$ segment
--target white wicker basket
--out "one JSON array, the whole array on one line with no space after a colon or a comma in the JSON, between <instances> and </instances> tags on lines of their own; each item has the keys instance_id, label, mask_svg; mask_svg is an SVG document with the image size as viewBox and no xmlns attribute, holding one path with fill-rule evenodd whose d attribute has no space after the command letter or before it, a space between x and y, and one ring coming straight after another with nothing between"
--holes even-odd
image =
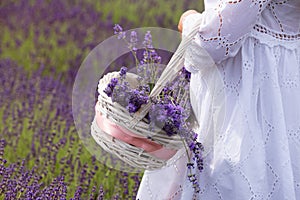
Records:
<instances>
[{"instance_id":1,"label":"white wicker basket","mask_svg":"<svg viewBox=\"0 0 300 200\"><path fill-rule=\"evenodd\" d=\"M169 136L162 130L150 131L149 126L143 119L149 110L151 105L150 103L145 105L133 116L123 107L117 103L113 103L110 97L107 96L103 91L113 77L119 77L119 72L113 72L106 75L99 81L98 88L98 93L99 93L97 105L96 107L98 112L117 125L127 129L138 137L149 139L149 138L156 143L161 145L166 148L176 150L182 149L184 145L183 140L179 135ZM156 169L161 168L166 165L167 160L156 157L142 149L117 139L99 128L95 119L92 124L91 131L92 135L95 140L104 150L117 156L122 160L134 167L141 169L153 170ZM166 67L151 93L149 98L159 95L159 94L166 83L170 82L175 78L177 73L183 68L183 56L186 48L196 33L199 24L195 24L192 32L186 37L184 37L177 50ZM137 75L130 73L126 73L126 81L133 87L138 85L137 79Z\"/></svg>"},{"instance_id":2,"label":"white wicker basket","mask_svg":"<svg viewBox=\"0 0 300 200\"><path fill-rule=\"evenodd\" d=\"M159 144L166 148L176 150L183 148L183 143L181 138L178 134L171 137L166 134L163 130L151 131L149 129L149 124L142 120L138 121L134 126L130 127L129 128L129 124L134 120L134 116L130 115L130 113L122 106L117 103L112 102L111 98L106 95L103 91L107 86L111 79L115 77L119 77L119 72L113 72L106 75L99 81L98 88L99 95L98 100L96 107L99 112L114 123L127 129L138 137L147 139L151 138L151 140L158 144ZM134 167L138 168L147 169L151 170L163 167L166 163L166 159L161 159L148 153L142 149L117 139L112 136L104 131L100 129L95 119L92 124L92 135L96 142L105 150L118 156L122 160ZM126 73L126 81L128 81L131 87L137 86L137 75L130 73Z\"/></svg>"}]
</instances>

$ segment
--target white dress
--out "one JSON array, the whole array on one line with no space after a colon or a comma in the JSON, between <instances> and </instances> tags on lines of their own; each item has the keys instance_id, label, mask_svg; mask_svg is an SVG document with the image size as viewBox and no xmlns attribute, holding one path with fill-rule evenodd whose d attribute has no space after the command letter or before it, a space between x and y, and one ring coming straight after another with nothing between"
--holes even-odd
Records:
<instances>
[{"instance_id":1,"label":"white dress","mask_svg":"<svg viewBox=\"0 0 300 200\"><path fill-rule=\"evenodd\" d=\"M145 171L138 193L137 198L143 200L179 199L186 200L192 199L213 200L217 199L234 200L256 199L263 200L269 199L278 200L300 200L300 0L206 0L205 5L205 13L189 15L184 22L184 35L196 20L203 20L198 33L187 50L185 57L185 63L188 70L192 72L191 83L191 97L192 105L200 125L198 139L205 145L204 171L198 175L201 189L200 194L194 195L192 187L186 177L186 158L183 151L178 152L174 159L164 169L153 171ZM217 66L208 65L204 58L196 55L199 48L205 48Z\"/></svg>"}]
</instances>

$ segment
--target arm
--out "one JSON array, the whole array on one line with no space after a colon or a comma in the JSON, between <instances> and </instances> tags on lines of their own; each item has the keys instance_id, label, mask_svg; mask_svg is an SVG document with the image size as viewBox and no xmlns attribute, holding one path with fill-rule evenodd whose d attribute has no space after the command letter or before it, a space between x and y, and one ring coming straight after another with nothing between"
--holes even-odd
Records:
<instances>
[{"instance_id":1,"label":"arm","mask_svg":"<svg viewBox=\"0 0 300 200\"><path fill-rule=\"evenodd\" d=\"M262 1L254 0L221 0L216 4L212 7L205 11L202 15L203 22L201 27L199 29L199 34L195 37L199 37L197 43L199 45L205 49L211 56L216 63L218 63L227 58L235 56L242 44L244 39L245 39L252 29L261 13L269 3L272 0L260 0ZM186 14L184 13L182 17L183 18L180 23L183 24L183 32L192 22L195 18L195 13L190 13Z\"/></svg>"}]
</instances>

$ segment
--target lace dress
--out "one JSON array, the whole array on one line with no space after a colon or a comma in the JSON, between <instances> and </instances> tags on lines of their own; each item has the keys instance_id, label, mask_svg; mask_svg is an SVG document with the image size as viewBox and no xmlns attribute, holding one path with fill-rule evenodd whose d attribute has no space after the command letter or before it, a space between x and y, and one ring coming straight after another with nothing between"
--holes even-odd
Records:
<instances>
[{"instance_id":1,"label":"lace dress","mask_svg":"<svg viewBox=\"0 0 300 200\"><path fill-rule=\"evenodd\" d=\"M191 99L194 110L200 125L198 131L200 135L198 139L204 144L205 148L204 158L205 162L204 171L198 175L201 190L199 194L194 194L193 189L186 177L186 157L183 150L177 153L164 169L153 171L146 171L141 182L137 198L141 200L181 199L185 200L194 199L213 200L217 199L234 200L256 199L291 200L300 200L300 0L206 0L204 13L190 15L185 19L183 34L187 33L195 21L203 20L198 33L186 51L185 60L186 67L192 72L191 83ZM196 53L198 48L204 48L211 57L203 58ZM208 59L213 59L214 63L209 65Z\"/></svg>"}]
</instances>

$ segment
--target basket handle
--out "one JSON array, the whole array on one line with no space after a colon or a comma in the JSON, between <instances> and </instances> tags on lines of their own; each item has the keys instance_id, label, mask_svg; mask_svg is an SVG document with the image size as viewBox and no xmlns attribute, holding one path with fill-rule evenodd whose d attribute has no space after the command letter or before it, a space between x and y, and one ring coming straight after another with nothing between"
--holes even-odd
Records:
<instances>
[{"instance_id":1,"label":"basket handle","mask_svg":"<svg viewBox=\"0 0 300 200\"><path fill-rule=\"evenodd\" d=\"M152 97L158 96L167 83L172 81L177 77L175 76L183 67L184 59L184 55L187 48L190 44L194 37L197 33L202 22L202 20L201 19L196 21L191 30L187 35L182 35L182 39L177 49L158 80L150 94L149 99L154 98ZM144 118L149 111L151 107L151 102L149 101L148 103L143 105L133 116L133 120L130 123L130 127L134 127L138 122Z\"/></svg>"}]
</instances>

